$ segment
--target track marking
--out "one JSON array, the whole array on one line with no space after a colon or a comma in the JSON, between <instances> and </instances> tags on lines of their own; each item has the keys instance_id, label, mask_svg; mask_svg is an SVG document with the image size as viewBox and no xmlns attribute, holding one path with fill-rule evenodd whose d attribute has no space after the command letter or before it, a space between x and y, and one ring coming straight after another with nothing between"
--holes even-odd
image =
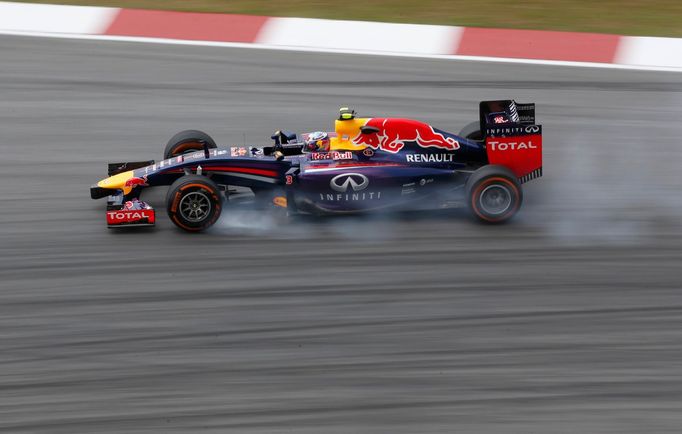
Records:
<instances>
[{"instance_id":1,"label":"track marking","mask_svg":"<svg viewBox=\"0 0 682 434\"><path fill-rule=\"evenodd\" d=\"M566 61L507 58L500 58L477 56L402 53L398 52L370 51L357 52L357 51L341 49L275 46L260 44L185 40L154 38L99 35L91 35L60 33L28 32L0 30L0 35L4 35L87 40L144 43L230 48L241 48L263 50L304 52L394 57L413 58L421 58L435 60L458 61L470 61L496 63L507 63L569 67L664 72L682 72L682 68L653 66L598 63Z\"/></svg>"}]
</instances>

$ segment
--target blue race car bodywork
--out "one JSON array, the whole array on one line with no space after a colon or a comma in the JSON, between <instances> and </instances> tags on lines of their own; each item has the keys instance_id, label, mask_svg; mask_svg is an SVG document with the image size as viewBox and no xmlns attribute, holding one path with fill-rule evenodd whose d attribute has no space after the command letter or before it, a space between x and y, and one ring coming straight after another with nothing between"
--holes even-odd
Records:
<instances>
[{"instance_id":1,"label":"blue race car bodywork","mask_svg":"<svg viewBox=\"0 0 682 434\"><path fill-rule=\"evenodd\" d=\"M398 209L436 209L468 205L476 217L486 222L502 222L512 217L521 205L521 183L542 174L542 130L536 123L533 104L518 105L513 101L489 101L481 103L480 119L457 134L439 130L419 121L394 118L359 118L350 110L342 109L326 148L311 150L306 147L309 135L278 132L273 136L274 145L218 148L210 137L198 131L182 132L169 142L164 161L109 164L109 177L91 187L91 198L109 197L107 219L110 227L146 225L155 223L154 209L138 199L144 188L170 184L167 206L168 215L176 225L188 231L199 231L211 226L217 219L223 207L223 195L229 199L230 186L250 188L257 197L274 206L286 208L289 213L332 214Z\"/></svg>"}]
</instances>

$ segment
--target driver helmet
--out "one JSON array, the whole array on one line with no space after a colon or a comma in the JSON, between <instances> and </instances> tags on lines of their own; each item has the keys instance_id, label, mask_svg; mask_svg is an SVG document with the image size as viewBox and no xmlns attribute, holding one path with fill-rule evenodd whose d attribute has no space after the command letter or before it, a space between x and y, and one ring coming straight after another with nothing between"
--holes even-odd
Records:
<instances>
[{"instance_id":1,"label":"driver helmet","mask_svg":"<svg viewBox=\"0 0 682 434\"><path fill-rule=\"evenodd\" d=\"M330 142L329 135L325 132L317 131L309 134L306 140L305 145L306 150L310 152L321 151L329 151L330 147Z\"/></svg>"}]
</instances>

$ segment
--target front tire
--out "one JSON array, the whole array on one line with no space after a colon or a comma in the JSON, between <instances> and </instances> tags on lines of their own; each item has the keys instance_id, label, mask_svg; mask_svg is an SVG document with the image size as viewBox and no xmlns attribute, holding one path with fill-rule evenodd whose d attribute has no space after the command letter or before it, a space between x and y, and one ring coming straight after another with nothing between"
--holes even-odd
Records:
<instances>
[{"instance_id":1,"label":"front tire","mask_svg":"<svg viewBox=\"0 0 682 434\"><path fill-rule=\"evenodd\" d=\"M215 223L220 216L222 208L222 196L218 187L214 182L204 176L198 175L185 175L176 180L169 188L166 199L169 218L178 227L189 232L199 232L207 229Z\"/></svg>"},{"instance_id":2,"label":"front tire","mask_svg":"<svg viewBox=\"0 0 682 434\"><path fill-rule=\"evenodd\" d=\"M470 210L477 219L483 222L495 224L507 222L517 213L521 206L523 197L520 183L514 174L508 169L502 166L490 165L479 169L471 175L466 185L467 202Z\"/></svg>"},{"instance_id":3,"label":"front tire","mask_svg":"<svg viewBox=\"0 0 682 434\"><path fill-rule=\"evenodd\" d=\"M201 131L195 130L186 130L178 133L169 140L164 150L164 159L172 158L181 155L203 150L204 148L204 143L206 143L209 149L216 149L217 146L214 140L207 134Z\"/></svg>"}]
</instances>

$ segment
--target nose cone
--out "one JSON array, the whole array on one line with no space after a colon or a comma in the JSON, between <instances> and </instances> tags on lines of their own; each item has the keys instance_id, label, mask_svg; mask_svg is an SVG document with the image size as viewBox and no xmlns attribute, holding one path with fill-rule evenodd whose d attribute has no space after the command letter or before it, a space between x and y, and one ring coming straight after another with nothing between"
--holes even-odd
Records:
<instances>
[{"instance_id":1,"label":"nose cone","mask_svg":"<svg viewBox=\"0 0 682 434\"><path fill-rule=\"evenodd\" d=\"M128 183L129 180L135 177L132 170L117 174L102 180L97 183L97 186L103 189L108 190L122 190L125 195L129 194L135 185L134 183Z\"/></svg>"}]
</instances>

